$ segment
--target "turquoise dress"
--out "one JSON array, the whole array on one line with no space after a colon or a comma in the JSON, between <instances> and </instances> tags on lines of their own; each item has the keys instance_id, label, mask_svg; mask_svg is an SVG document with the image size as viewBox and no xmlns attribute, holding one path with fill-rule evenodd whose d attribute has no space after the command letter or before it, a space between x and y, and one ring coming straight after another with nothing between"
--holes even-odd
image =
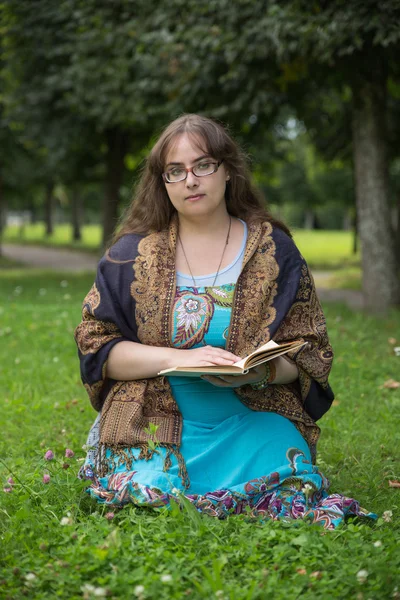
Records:
<instances>
[{"instance_id":1,"label":"turquoise dress","mask_svg":"<svg viewBox=\"0 0 400 600\"><path fill-rule=\"evenodd\" d=\"M135 460L130 469L108 451L111 473L104 477L97 476L92 453L90 451L80 475L93 481L87 491L101 503L114 506L122 506L127 503L155 508L168 507L172 496L178 501L184 494L200 512L222 518L230 514L243 512L264 518L289 519L305 518L332 529L348 515L375 516L361 508L356 500L336 494L328 494L328 481L311 461L308 445L293 423L284 417L270 412L256 412L246 407L231 388L219 388L200 378L169 377L173 394L183 418L181 450L190 480L190 488L184 489L175 457L171 455L172 465L167 472L163 470L166 449L160 447L150 460L138 459L139 449L130 449ZM229 325L235 282L216 286L177 286L174 313L173 344L178 348L206 345L225 347ZM98 431L95 423L87 442L95 447L98 440Z\"/></svg>"}]
</instances>

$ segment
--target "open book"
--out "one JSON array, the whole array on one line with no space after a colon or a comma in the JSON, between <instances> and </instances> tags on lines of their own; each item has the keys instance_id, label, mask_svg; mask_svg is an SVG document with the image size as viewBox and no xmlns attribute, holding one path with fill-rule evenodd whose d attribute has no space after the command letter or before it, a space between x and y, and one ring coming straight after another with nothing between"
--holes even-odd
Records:
<instances>
[{"instance_id":1,"label":"open book","mask_svg":"<svg viewBox=\"0 0 400 600\"><path fill-rule=\"evenodd\" d=\"M284 343L280 345L271 340L263 345L246 357L237 362L232 365L226 366L210 366L188 367L181 367L177 366L166 370L160 371L157 375L179 376L198 377L202 375L239 375L246 374L250 369L284 354L290 351L299 349L306 344L303 340Z\"/></svg>"}]
</instances>

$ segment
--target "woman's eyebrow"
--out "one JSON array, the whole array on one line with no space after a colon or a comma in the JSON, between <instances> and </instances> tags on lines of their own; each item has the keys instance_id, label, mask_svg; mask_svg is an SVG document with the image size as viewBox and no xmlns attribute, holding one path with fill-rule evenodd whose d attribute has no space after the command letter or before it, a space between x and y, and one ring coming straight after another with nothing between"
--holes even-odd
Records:
<instances>
[{"instance_id":1,"label":"woman's eyebrow","mask_svg":"<svg viewBox=\"0 0 400 600\"><path fill-rule=\"evenodd\" d=\"M205 158L210 158L210 155L203 155L193 160L193 163L197 162ZM185 163L179 162L169 162L166 166L166 167L176 165L182 165Z\"/></svg>"}]
</instances>

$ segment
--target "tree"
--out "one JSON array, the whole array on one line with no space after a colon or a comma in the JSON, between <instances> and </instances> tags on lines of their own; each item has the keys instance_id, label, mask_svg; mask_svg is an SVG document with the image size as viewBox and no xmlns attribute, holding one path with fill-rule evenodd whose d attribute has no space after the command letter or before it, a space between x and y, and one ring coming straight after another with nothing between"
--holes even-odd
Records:
<instances>
[{"instance_id":1,"label":"tree","mask_svg":"<svg viewBox=\"0 0 400 600\"><path fill-rule=\"evenodd\" d=\"M175 28L175 55L178 78L174 83L187 92L187 101L198 104L194 95L198 94L206 109L211 105L215 114L244 118L253 115L255 127L266 119L279 102L289 103L296 109L300 103L307 102L316 91L349 90L352 116L351 124L359 232L362 250L363 288L366 307L380 312L400 303L400 280L389 207L387 142L385 121L387 113L387 90L389 78L398 76L396 59L400 42L400 6L397 0L354 0L350 2L320 0L311 3L306 0L240 0L233 4L225 0L207 9L201 4L189 0L184 3L188 21ZM214 91L216 80L220 86L219 97ZM216 102L220 100L220 108L216 111Z\"/></svg>"},{"instance_id":2,"label":"tree","mask_svg":"<svg viewBox=\"0 0 400 600\"><path fill-rule=\"evenodd\" d=\"M166 120L167 99L163 91L167 81L166 72L145 36L151 37L160 17L151 2L125 0L100 4L94 0L66 0L60 4L49 0L5 0L3 12L5 19L6 73L3 79L8 99L8 114L23 124L24 131L38 146L47 149L46 164L51 179L71 182L79 167L96 147L104 166L103 243L107 242L116 224L121 187L126 170L125 161L128 151L136 152L146 145L155 128Z\"/></svg>"},{"instance_id":3,"label":"tree","mask_svg":"<svg viewBox=\"0 0 400 600\"><path fill-rule=\"evenodd\" d=\"M19 210L27 206L26 198L29 198L29 204L34 204L34 197L38 190L39 186L39 181L37 175L38 164L35 158L25 146L21 144L18 137L5 117L0 104L0 256L2 235L6 222L6 216L8 209L15 208Z\"/></svg>"}]
</instances>

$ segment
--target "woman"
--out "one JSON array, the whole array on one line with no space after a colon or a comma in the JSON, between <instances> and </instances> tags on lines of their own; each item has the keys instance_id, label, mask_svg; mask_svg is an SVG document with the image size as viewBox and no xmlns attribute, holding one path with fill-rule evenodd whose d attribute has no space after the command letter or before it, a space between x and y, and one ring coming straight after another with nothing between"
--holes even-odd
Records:
<instances>
[{"instance_id":1,"label":"woman","mask_svg":"<svg viewBox=\"0 0 400 600\"><path fill-rule=\"evenodd\" d=\"M231 513L249 512L269 518L306 518L332 529L347 515L368 515L355 500L327 493L328 482L315 466L315 449L320 430L314 422L327 411L334 397L327 381L333 358L323 316L307 266L292 240L289 231L263 208L258 192L253 189L242 153L226 131L214 121L197 115L184 115L168 125L151 151L133 201L109 251L100 262L96 281L83 303L83 319L76 331L82 379L94 407L101 412L89 435L90 450L81 475L92 480L89 491L99 502L120 506L130 502L143 506L161 507L183 494L202 512L222 518ZM250 370L243 376L190 378L158 376L159 371L175 366L230 365L271 339L280 342L299 339L309 342L298 351Z\"/></svg>"}]
</instances>

